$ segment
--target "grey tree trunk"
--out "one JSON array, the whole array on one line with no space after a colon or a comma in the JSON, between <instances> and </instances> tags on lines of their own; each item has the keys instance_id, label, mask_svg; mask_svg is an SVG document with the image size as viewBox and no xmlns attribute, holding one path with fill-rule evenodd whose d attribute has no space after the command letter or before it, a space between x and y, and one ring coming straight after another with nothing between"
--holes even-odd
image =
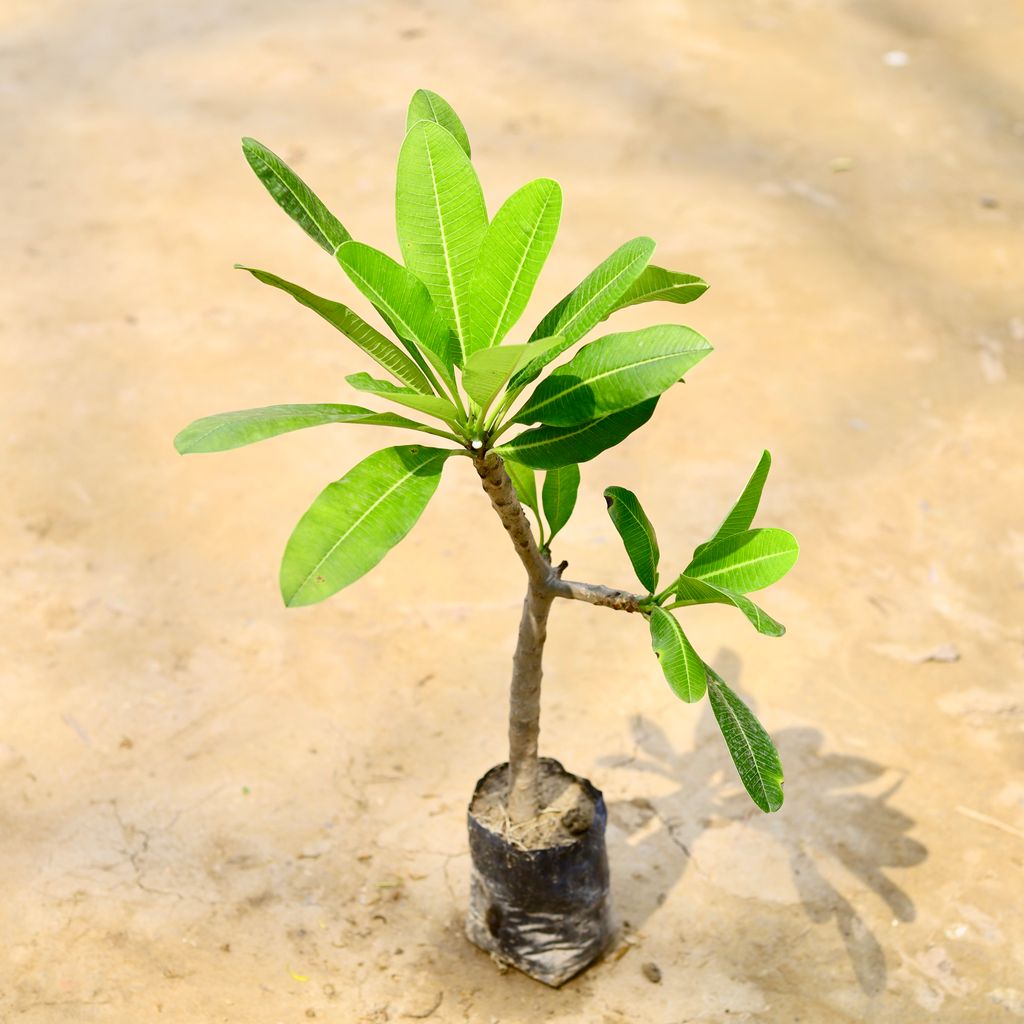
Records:
<instances>
[{"instance_id":1,"label":"grey tree trunk","mask_svg":"<svg viewBox=\"0 0 1024 1024\"><path fill-rule=\"evenodd\" d=\"M542 675L542 661L549 613L554 597L530 583L524 601L513 665L510 700L509 741L509 765L507 809L510 820L517 824L535 817L540 810L538 749L540 725L540 706Z\"/></svg>"},{"instance_id":2,"label":"grey tree trunk","mask_svg":"<svg viewBox=\"0 0 1024 1024\"><path fill-rule=\"evenodd\" d=\"M596 585L561 579L567 562L554 567L537 546L531 527L502 461L493 451L474 455L474 464L483 485L527 572L528 582L514 657L510 699L508 816L513 824L520 824L536 816L540 809L538 752L543 651L550 608L556 597L582 601L627 612L637 611L641 598L631 593Z\"/></svg>"}]
</instances>

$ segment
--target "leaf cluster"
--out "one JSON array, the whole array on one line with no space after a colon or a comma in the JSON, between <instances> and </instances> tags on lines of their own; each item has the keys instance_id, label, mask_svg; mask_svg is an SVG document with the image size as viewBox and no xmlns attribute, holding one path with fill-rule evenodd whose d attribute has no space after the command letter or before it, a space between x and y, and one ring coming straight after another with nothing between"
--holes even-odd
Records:
<instances>
[{"instance_id":1,"label":"leaf cluster","mask_svg":"<svg viewBox=\"0 0 1024 1024\"><path fill-rule=\"evenodd\" d=\"M383 323L377 328L345 302L323 297L266 270L238 265L261 283L285 293L327 322L379 367L383 377L360 371L345 377L351 388L378 401L403 407L400 414L344 403L290 404L228 412L195 420L174 439L180 453L223 451L306 427L340 422L414 430L447 441L446 448L398 447L375 453L322 492L299 523L286 548L281 570L282 595L289 607L321 601L368 571L415 523L436 487L423 487L423 479L438 476L448 456L495 450L505 459L527 505L535 511L543 546L564 526L574 507L580 464L621 441L649 419L660 395L711 350L693 329L672 324L604 336L583 347L564 364L551 366L599 323L626 306L655 301L686 304L708 287L700 278L651 265L654 241L639 237L619 247L544 316L525 342L504 343L523 314L555 239L562 207L559 183L542 177L515 191L490 218L472 160L468 134L454 109L438 94L420 89L412 98L397 167L396 220L401 261L354 237L300 176L268 147L249 137L241 143L246 160L273 199L308 236L329 254ZM392 488L384 501L367 483L372 479ZM539 503L534 471L546 470ZM546 514L549 533L545 535L540 509Z\"/></svg>"},{"instance_id":2,"label":"leaf cluster","mask_svg":"<svg viewBox=\"0 0 1024 1024\"><path fill-rule=\"evenodd\" d=\"M752 712L697 652L673 611L698 604L725 604L737 608L762 635L781 637L786 629L746 596L781 579L796 563L799 548L793 535L781 529L751 529L771 463L770 453L765 451L741 494L713 536L696 547L688 565L659 591L660 550L655 530L635 494L625 488L610 486L604 492L609 514L635 572L648 595L639 608L649 625L652 647L671 690L686 703L695 703L707 695L743 784L753 801L765 812L777 811L783 804L783 773L778 754L767 733Z\"/></svg>"}]
</instances>

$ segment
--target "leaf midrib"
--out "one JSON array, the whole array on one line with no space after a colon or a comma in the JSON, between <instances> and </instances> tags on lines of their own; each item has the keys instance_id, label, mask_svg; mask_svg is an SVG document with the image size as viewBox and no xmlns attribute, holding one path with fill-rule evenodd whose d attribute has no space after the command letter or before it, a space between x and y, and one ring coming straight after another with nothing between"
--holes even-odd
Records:
<instances>
[{"instance_id":1,"label":"leaf midrib","mask_svg":"<svg viewBox=\"0 0 1024 1024\"><path fill-rule=\"evenodd\" d=\"M735 562L723 567L703 573L684 573L684 575L691 575L696 578L706 581L711 578L775 559L782 558L792 553L790 549L767 554L741 562Z\"/></svg>"},{"instance_id":2,"label":"leaf midrib","mask_svg":"<svg viewBox=\"0 0 1024 1024\"><path fill-rule=\"evenodd\" d=\"M351 261L346 266L347 271L358 279L362 286L369 290L373 297L374 304L378 304L386 308L390 317L408 332L410 338L414 339L426 348L430 347L419 337L417 332L404 316L384 294L370 282L368 278L351 265Z\"/></svg>"},{"instance_id":3,"label":"leaf midrib","mask_svg":"<svg viewBox=\"0 0 1024 1024\"><path fill-rule=\"evenodd\" d=\"M493 347L495 338L499 335L504 318L521 277L525 264L550 202L554 190L549 186L542 208L537 218L529 239L523 248L522 255L512 282L511 287L507 290L506 297L499 315L485 347Z\"/></svg>"},{"instance_id":4,"label":"leaf midrib","mask_svg":"<svg viewBox=\"0 0 1024 1024\"><path fill-rule=\"evenodd\" d=\"M310 571L299 586L291 595L288 602L289 606L296 595L300 593L320 568L333 554L337 547L347 539L375 509L399 487L430 462L439 456L435 454L418 465L415 470L410 470L390 487L363 512L358 518L338 539Z\"/></svg>"},{"instance_id":5,"label":"leaf midrib","mask_svg":"<svg viewBox=\"0 0 1024 1024\"><path fill-rule=\"evenodd\" d=\"M768 795L762 772L752 745L749 740L740 720L726 694L720 690L719 694L722 704L727 711L735 727L738 731L746 748L766 805L770 808L772 803ZM717 682L713 681L711 685L718 686Z\"/></svg>"},{"instance_id":6,"label":"leaf midrib","mask_svg":"<svg viewBox=\"0 0 1024 1024\"><path fill-rule=\"evenodd\" d=\"M574 323L595 305L600 298L625 274L639 261L644 258L641 254L631 260L604 285L598 291L594 293L588 301L576 311L564 325L560 322L556 324L550 334L561 334L567 337Z\"/></svg>"},{"instance_id":7,"label":"leaf midrib","mask_svg":"<svg viewBox=\"0 0 1024 1024\"><path fill-rule=\"evenodd\" d=\"M260 161L280 183L291 196L295 199L299 206L306 214L327 245L332 247L334 254L343 242L334 246L313 212L303 201L299 194L292 188L278 170L266 160L261 152L257 150L256 155Z\"/></svg>"},{"instance_id":8,"label":"leaf midrib","mask_svg":"<svg viewBox=\"0 0 1024 1024\"><path fill-rule=\"evenodd\" d=\"M466 360L465 343L463 337L462 320L449 254L449 249L438 191L438 185L434 167L434 160L432 154L429 133L424 131L424 143L428 166L430 172L432 187L432 196L436 211L446 273L452 300L452 308L455 319L456 335L463 365Z\"/></svg>"},{"instance_id":9,"label":"leaf midrib","mask_svg":"<svg viewBox=\"0 0 1024 1024\"><path fill-rule=\"evenodd\" d=\"M596 419L580 425L578 429L572 432L559 434L558 436L515 445L515 450L528 449L544 445L566 441L589 429L593 428L607 419L626 410L618 410L617 412L609 413ZM531 430L547 429L558 430L567 429L555 426L550 428L546 425L538 428L531 428ZM516 441L530 431L526 431L523 435L517 435L509 444Z\"/></svg>"},{"instance_id":10,"label":"leaf midrib","mask_svg":"<svg viewBox=\"0 0 1024 1024\"><path fill-rule=\"evenodd\" d=\"M533 416L539 410L570 395L581 388L588 387L601 380L614 375L631 371L639 367L677 358L688 353L702 350L698 349L688 349L678 352L653 356L647 359L641 359L627 365L622 365L600 373L585 379L581 379L576 383L534 405L528 404L523 410L523 414L528 412ZM560 379L560 375L552 374L548 379L555 382ZM567 376L572 363L566 365Z\"/></svg>"},{"instance_id":11,"label":"leaf midrib","mask_svg":"<svg viewBox=\"0 0 1024 1024\"><path fill-rule=\"evenodd\" d=\"M695 692L691 681L690 662L686 655L686 649L688 641L683 630L677 619L668 612L664 612L677 639L680 645L686 680L687 695L691 698L691 703Z\"/></svg>"},{"instance_id":12,"label":"leaf midrib","mask_svg":"<svg viewBox=\"0 0 1024 1024\"><path fill-rule=\"evenodd\" d=\"M651 540L650 533L646 525L639 517L634 509L626 502L620 499L619 505L631 519L639 528L641 533L643 543L647 550L649 558L651 573L655 580L655 587L657 584L657 570L654 546Z\"/></svg>"}]
</instances>

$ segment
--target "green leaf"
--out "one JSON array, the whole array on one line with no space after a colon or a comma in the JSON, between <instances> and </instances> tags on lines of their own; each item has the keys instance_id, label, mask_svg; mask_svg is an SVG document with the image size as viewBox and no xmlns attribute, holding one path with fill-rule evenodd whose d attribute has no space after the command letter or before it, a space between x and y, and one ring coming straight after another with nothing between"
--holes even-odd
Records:
<instances>
[{"instance_id":1,"label":"green leaf","mask_svg":"<svg viewBox=\"0 0 1024 1024\"><path fill-rule=\"evenodd\" d=\"M425 395L407 388L402 388L389 382L373 378L368 374L364 372L346 376L346 381L354 388L362 392L373 394L438 418L454 426L461 422L462 418L453 403L444 397L433 395Z\"/></svg>"},{"instance_id":2,"label":"green leaf","mask_svg":"<svg viewBox=\"0 0 1024 1024\"><path fill-rule=\"evenodd\" d=\"M769 813L779 810L784 801L783 786L784 776L778 753L768 733L746 705L711 668L707 666L709 675L708 690L711 706L744 787L754 802L762 811Z\"/></svg>"},{"instance_id":3,"label":"green leaf","mask_svg":"<svg viewBox=\"0 0 1024 1024\"><path fill-rule=\"evenodd\" d=\"M467 361L462 380L464 390L482 409L486 409L516 371L524 366L540 352L561 343L562 339L558 336L528 344L503 346L479 350L472 353Z\"/></svg>"},{"instance_id":4,"label":"green leaf","mask_svg":"<svg viewBox=\"0 0 1024 1024\"><path fill-rule=\"evenodd\" d=\"M246 137L242 141L243 152L248 163L279 206L316 242L329 253L334 254L338 247L352 236L298 175L282 160L268 148L254 139Z\"/></svg>"},{"instance_id":5,"label":"green leaf","mask_svg":"<svg viewBox=\"0 0 1024 1024\"><path fill-rule=\"evenodd\" d=\"M520 502L532 510L536 518L537 525L541 523L535 476L533 469L510 460L505 460L504 464Z\"/></svg>"},{"instance_id":6,"label":"green leaf","mask_svg":"<svg viewBox=\"0 0 1024 1024\"><path fill-rule=\"evenodd\" d=\"M363 576L412 529L437 487L443 463L453 452L419 446L400 446L380 450L359 463L341 479L327 486L300 520L287 543L279 576L284 604L293 607L319 602Z\"/></svg>"},{"instance_id":7,"label":"green leaf","mask_svg":"<svg viewBox=\"0 0 1024 1024\"><path fill-rule=\"evenodd\" d=\"M679 698L688 703L697 702L704 694L707 687L705 667L675 617L659 607L654 607L650 617L650 629L653 649L660 662L663 673L671 688Z\"/></svg>"},{"instance_id":8,"label":"green leaf","mask_svg":"<svg viewBox=\"0 0 1024 1024\"><path fill-rule=\"evenodd\" d=\"M556 236L562 203L561 190L557 182L549 179L539 179L525 185L511 196L498 211L486 231L470 287L470 330L467 351L472 352L498 345L522 314Z\"/></svg>"},{"instance_id":9,"label":"green leaf","mask_svg":"<svg viewBox=\"0 0 1024 1024\"><path fill-rule=\"evenodd\" d=\"M579 465L571 464L550 470L546 473L542 490L544 512L551 531L548 540L548 544L568 521L575 507L580 479Z\"/></svg>"},{"instance_id":10,"label":"green leaf","mask_svg":"<svg viewBox=\"0 0 1024 1024\"><path fill-rule=\"evenodd\" d=\"M612 486L603 491L609 515L624 544L625 549L638 578L650 594L657 588L660 553L654 528L634 493L622 487Z\"/></svg>"},{"instance_id":11,"label":"green leaf","mask_svg":"<svg viewBox=\"0 0 1024 1024\"><path fill-rule=\"evenodd\" d=\"M569 363L557 368L540 383L515 418L516 422L528 423L541 422L550 426L571 426L633 406L663 393L712 350L705 338L689 328L677 325L660 325L636 331L607 335L582 348Z\"/></svg>"},{"instance_id":12,"label":"green leaf","mask_svg":"<svg viewBox=\"0 0 1024 1024\"><path fill-rule=\"evenodd\" d=\"M682 574L674 585L674 592L678 603L686 605L715 603L732 605L740 610L761 634L778 638L785 634L785 627L770 616L748 598L738 592L691 577Z\"/></svg>"},{"instance_id":13,"label":"green leaf","mask_svg":"<svg viewBox=\"0 0 1024 1024\"><path fill-rule=\"evenodd\" d=\"M794 537L786 531L779 529L754 529L724 537L709 544L691 561L682 574L745 594L762 589L782 578L794 565L798 557L799 547Z\"/></svg>"},{"instance_id":14,"label":"green leaf","mask_svg":"<svg viewBox=\"0 0 1024 1024\"><path fill-rule=\"evenodd\" d=\"M467 156L471 156L470 142L465 128L452 106L438 94L429 90L419 89L414 93L408 109L406 131L410 130L418 121L425 120L435 122L452 134Z\"/></svg>"},{"instance_id":15,"label":"green leaf","mask_svg":"<svg viewBox=\"0 0 1024 1024\"><path fill-rule=\"evenodd\" d=\"M397 346L342 303L320 297L299 286L267 272L246 266L236 265L238 269L246 270L262 283L279 289L289 294L302 305L312 310L347 337L359 348L392 374L403 384L425 394L432 394L431 386L415 362L403 353Z\"/></svg>"},{"instance_id":16,"label":"green leaf","mask_svg":"<svg viewBox=\"0 0 1024 1024\"><path fill-rule=\"evenodd\" d=\"M485 203L477 176L467 155L449 132L433 121L419 121L408 132L398 161L396 207L398 236L405 263L409 270L425 284L439 312L454 332L458 344L456 364L463 367L468 354L469 328L470 284L487 224Z\"/></svg>"},{"instance_id":17,"label":"green leaf","mask_svg":"<svg viewBox=\"0 0 1024 1024\"><path fill-rule=\"evenodd\" d=\"M537 469L550 469L588 461L607 449L615 446L650 419L657 403L656 397L626 410L601 417L588 423L570 427L539 427L525 431L495 450L501 455Z\"/></svg>"},{"instance_id":18,"label":"green leaf","mask_svg":"<svg viewBox=\"0 0 1024 1024\"><path fill-rule=\"evenodd\" d=\"M455 363L456 349L447 325L436 309L425 285L409 271L384 253L365 244L352 241L344 244L338 251L336 258L355 285L378 309L409 349L410 353L422 367L422 351L450 387L455 387L450 367Z\"/></svg>"},{"instance_id":19,"label":"green leaf","mask_svg":"<svg viewBox=\"0 0 1024 1024\"><path fill-rule=\"evenodd\" d=\"M681 304L697 300L709 287L704 280L697 276L671 271L649 264L621 297L605 318L614 312L630 306L652 301L664 301Z\"/></svg>"},{"instance_id":20,"label":"green leaf","mask_svg":"<svg viewBox=\"0 0 1024 1024\"><path fill-rule=\"evenodd\" d=\"M219 452L240 447L288 432L329 423L352 423L400 427L425 431L432 430L422 424L393 413L380 413L357 406L330 404L292 404L250 409L221 413L196 420L180 432L173 441L180 454Z\"/></svg>"},{"instance_id":21,"label":"green leaf","mask_svg":"<svg viewBox=\"0 0 1024 1024\"><path fill-rule=\"evenodd\" d=\"M698 546L694 552L694 558L711 543L722 538L747 530L754 519L771 465L771 457L769 452L765 449L758 464L733 507L710 540Z\"/></svg>"},{"instance_id":22,"label":"green leaf","mask_svg":"<svg viewBox=\"0 0 1024 1024\"><path fill-rule=\"evenodd\" d=\"M513 379L512 386L520 389L536 378L545 366L581 338L595 325L603 319L646 266L655 248L654 240L646 237L639 237L626 243L609 256L547 314L531 335L530 341L561 334L565 339L563 343L526 367Z\"/></svg>"}]
</instances>

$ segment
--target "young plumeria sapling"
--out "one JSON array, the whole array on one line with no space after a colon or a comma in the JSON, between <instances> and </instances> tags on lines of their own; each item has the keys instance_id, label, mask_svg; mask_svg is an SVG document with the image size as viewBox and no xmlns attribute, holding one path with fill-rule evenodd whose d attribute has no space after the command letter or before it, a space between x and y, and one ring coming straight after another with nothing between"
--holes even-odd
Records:
<instances>
[{"instance_id":1,"label":"young plumeria sapling","mask_svg":"<svg viewBox=\"0 0 1024 1024\"><path fill-rule=\"evenodd\" d=\"M759 809L775 812L783 803L782 769L771 739L746 705L697 653L676 613L696 604L731 604L766 636L781 636L785 629L745 596L780 579L798 558L796 540L784 530L750 528L771 462L766 451L738 500L711 538L697 547L684 570L661 579L656 533L634 493L614 485L604 492L610 516L643 589L639 594L565 578L566 563L552 560L552 544L574 509L582 464L623 441L651 418L660 396L712 350L706 339L689 327L669 323L604 335L558 363L590 331L622 308L650 302L689 303L707 290L703 279L652 265L653 240L639 236L617 248L545 315L525 340L504 343L524 310L555 237L562 203L560 185L543 177L520 187L489 219L465 129L452 108L439 95L422 89L412 98L397 170L396 209L401 262L353 236L309 188L274 152L252 139L242 140L245 158L278 205L333 258L390 330L391 338L343 303L317 295L267 271L242 266L259 281L286 293L332 325L382 368L388 379L360 371L345 378L356 391L405 408L405 415L344 404L283 405L225 413L194 421L174 439L179 453L224 451L305 427L331 423L371 424L428 434L445 444L405 444L377 451L325 488L298 522L284 552L279 582L288 607L317 603L359 579L410 531L435 491L444 467L455 455L470 460L526 571L527 589L513 662L505 816L510 830L535 818L542 807L538 753L541 665L549 611L559 597L636 614L648 622L654 651L672 691L689 704L707 695L742 783ZM535 471L545 471L538 494ZM535 535L523 507L532 512Z\"/></svg>"}]
</instances>

